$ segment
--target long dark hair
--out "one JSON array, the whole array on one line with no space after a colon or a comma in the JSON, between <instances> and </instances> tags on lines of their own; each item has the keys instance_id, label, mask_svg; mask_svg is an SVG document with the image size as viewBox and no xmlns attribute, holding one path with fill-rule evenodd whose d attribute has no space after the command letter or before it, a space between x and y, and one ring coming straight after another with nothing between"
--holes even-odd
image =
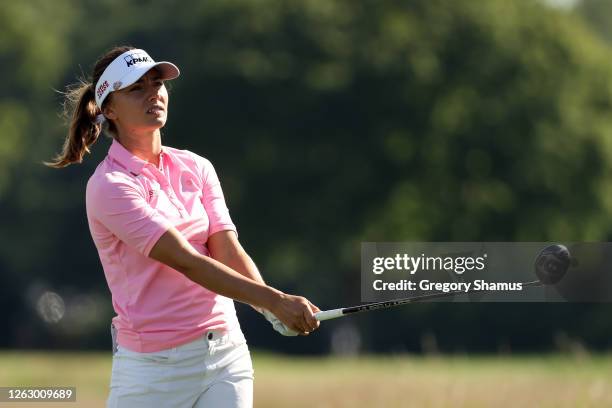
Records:
<instances>
[{"instance_id":1,"label":"long dark hair","mask_svg":"<svg viewBox=\"0 0 612 408\"><path fill-rule=\"evenodd\" d=\"M95 143L105 126L111 135L116 135L116 129L112 121L104 121L106 125L96 122L97 115L102 113L101 109L96 104L95 99L94 88L107 66L120 55L127 51L136 48L131 46L119 46L108 51L96 61L91 80L81 79L76 83L68 86L64 94L63 115L70 128L64 142L62 150L53 160L44 164L50 167L61 168L74 163L81 163L85 154L90 152L89 147ZM113 95L109 94L102 105L105 106Z\"/></svg>"}]
</instances>

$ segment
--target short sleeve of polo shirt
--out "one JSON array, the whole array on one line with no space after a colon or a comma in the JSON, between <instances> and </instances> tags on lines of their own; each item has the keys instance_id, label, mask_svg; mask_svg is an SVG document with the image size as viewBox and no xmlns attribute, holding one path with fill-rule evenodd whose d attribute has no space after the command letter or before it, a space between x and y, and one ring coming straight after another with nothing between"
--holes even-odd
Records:
<instances>
[{"instance_id":1,"label":"short sleeve of polo shirt","mask_svg":"<svg viewBox=\"0 0 612 408\"><path fill-rule=\"evenodd\" d=\"M108 173L89 181L87 186L86 197L86 205L89 216L100 223L127 245L134 248L144 256L148 256L154 245L165 232L173 226L166 218L148 204L143 191L125 175Z\"/></svg>"},{"instance_id":2,"label":"short sleeve of polo shirt","mask_svg":"<svg viewBox=\"0 0 612 408\"><path fill-rule=\"evenodd\" d=\"M202 171L203 189L202 201L210 222L209 230L208 234L209 236L217 232L225 230L231 230L237 233L236 227L232 221L225 201L219 178L211 162L202 157L192 153Z\"/></svg>"}]
</instances>

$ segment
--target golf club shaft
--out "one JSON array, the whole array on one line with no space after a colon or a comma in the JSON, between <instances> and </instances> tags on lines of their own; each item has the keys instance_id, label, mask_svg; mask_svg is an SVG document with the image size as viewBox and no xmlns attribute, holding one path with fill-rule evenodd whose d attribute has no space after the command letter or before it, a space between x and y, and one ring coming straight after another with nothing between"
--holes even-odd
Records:
<instances>
[{"instance_id":1,"label":"golf club shaft","mask_svg":"<svg viewBox=\"0 0 612 408\"><path fill-rule=\"evenodd\" d=\"M315 318L320 321L328 320L345 316L350 314L380 309L385 309L403 305L422 301L435 299L476 292L486 292L486 290L469 290L467 291L439 292L424 295L381 302L376 302L355 306L328 310L315 313ZM522 283L522 287L537 286L542 285L541 281L538 280L534 281Z\"/></svg>"}]
</instances>

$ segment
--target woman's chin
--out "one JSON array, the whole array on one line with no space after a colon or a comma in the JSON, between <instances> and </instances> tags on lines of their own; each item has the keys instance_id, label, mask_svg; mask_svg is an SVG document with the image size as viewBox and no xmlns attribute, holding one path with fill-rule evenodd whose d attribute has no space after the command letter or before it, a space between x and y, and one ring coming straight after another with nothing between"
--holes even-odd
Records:
<instances>
[{"instance_id":1,"label":"woman's chin","mask_svg":"<svg viewBox=\"0 0 612 408\"><path fill-rule=\"evenodd\" d=\"M147 125L155 129L163 128L166 123L166 119L165 115L160 117L151 118L147 121Z\"/></svg>"}]
</instances>

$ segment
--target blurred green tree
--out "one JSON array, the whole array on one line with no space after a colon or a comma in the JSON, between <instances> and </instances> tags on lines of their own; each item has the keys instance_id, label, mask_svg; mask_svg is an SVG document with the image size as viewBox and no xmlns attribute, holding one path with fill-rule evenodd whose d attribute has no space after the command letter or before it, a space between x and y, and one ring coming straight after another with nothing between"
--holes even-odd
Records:
<instances>
[{"instance_id":1,"label":"blurred green tree","mask_svg":"<svg viewBox=\"0 0 612 408\"><path fill-rule=\"evenodd\" d=\"M103 140L82 166L55 172L38 165L58 150L64 130L56 116L60 102L50 88L61 89L83 72L88 74L96 57L111 46L125 43L148 49L154 58L176 61L183 75L171 85L170 120L163 132L165 144L191 150L211 159L219 173L242 241L272 285L305 294L324 307L359 301L359 242L364 241L441 240L609 240L612 203L612 114L612 75L609 50L578 17L529 0L447 1L254 0L210 1L204 2L91 0L5 4L0 7L0 25L7 34L0 37L0 68L10 82L0 97L0 159L0 166L20 165L1 189L4 211L0 266L27 279L47 279L66 285L104 290L102 272L86 226L83 198L86 179L106 152ZM478 325L478 318L494 318L477 306L457 313L438 305L403 310L415 331L427 328L441 310L460 325ZM519 321L504 327L495 326L491 338L525 329ZM464 331L463 344L477 345L473 332ZM547 330L563 326L566 316L559 316ZM612 329L598 327L598 338ZM593 313L587 307L576 313Z\"/></svg>"},{"instance_id":2,"label":"blurred green tree","mask_svg":"<svg viewBox=\"0 0 612 408\"><path fill-rule=\"evenodd\" d=\"M240 1L178 11L175 16L194 41L181 43L174 49L187 67L197 67L176 83L175 120L169 125L169 138L221 161L231 204L241 219L243 235L270 256L266 266L279 277L318 276L329 282L329 275L317 269L349 271L356 266L357 241L366 240L485 240L608 239L611 204L608 184L611 119L609 50L576 18L529 1L455 1L373 2L325 1L281 2ZM263 240L262 231L271 232Z\"/></svg>"},{"instance_id":3,"label":"blurred green tree","mask_svg":"<svg viewBox=\"0 0 612 408\"><path fill-rule=\"evenodd\" d=\"M612 43L612 28L611 24L612 20L612 3L605 0L579 0L575 9L578 14L585 18L589 25L605 40Z\"/></svg>"}]
</instances>

